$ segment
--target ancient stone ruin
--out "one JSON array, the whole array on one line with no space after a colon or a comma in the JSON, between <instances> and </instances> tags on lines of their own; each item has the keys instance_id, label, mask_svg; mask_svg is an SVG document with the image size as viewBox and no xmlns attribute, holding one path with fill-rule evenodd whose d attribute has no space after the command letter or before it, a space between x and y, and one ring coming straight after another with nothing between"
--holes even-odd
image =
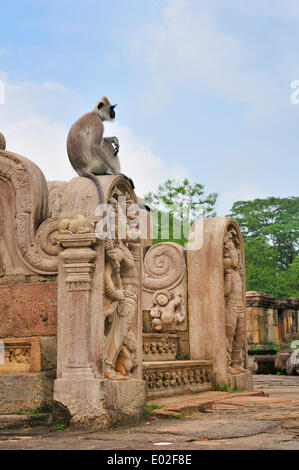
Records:
<instances>
[{"instance_id":1,"label":"ancient stone ruin","mask_svg":"<svg viewBox=\"0 0 299 470\"><path fill-rule=\"evenodd\" d=\"M135 422L142 416L143 406L149 398L200 392L224 383L236 388L252 390L251 374L247 369L244 256L241 233L235 221L228 218L203 219L192 228L187 249L175 243L166 242L151 246L150 216L133 190L128 180L122 176L99 176L106 206L105 210L99 209L98 194L93 182L83 177L77 177L68 182L47 182L40 169L25 157L7 151L4 137L0 134L0 297L0 414L15 414L19 408L37 408L63 417L74 427L99 429L116 424Z\"/></svg>"}]
</instances>

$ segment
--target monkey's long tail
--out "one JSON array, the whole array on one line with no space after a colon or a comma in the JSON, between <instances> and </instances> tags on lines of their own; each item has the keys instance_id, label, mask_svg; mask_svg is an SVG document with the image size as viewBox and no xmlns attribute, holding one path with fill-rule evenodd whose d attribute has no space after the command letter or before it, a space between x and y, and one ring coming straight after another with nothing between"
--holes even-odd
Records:
<instances>
[{"instance_id":1,"label":"monkey's long tail","mask_svg":"<svg viewBox=\"0 0 299 470\"><path fill-rule=\"evenodd\" d=\"M101 184L98 180L96 176L89 172L85 171L81 173L81 176L88 178L93 181L97 189L100 204L104 204L104 199L103 192Z\"/></svg>"}]
</instances>

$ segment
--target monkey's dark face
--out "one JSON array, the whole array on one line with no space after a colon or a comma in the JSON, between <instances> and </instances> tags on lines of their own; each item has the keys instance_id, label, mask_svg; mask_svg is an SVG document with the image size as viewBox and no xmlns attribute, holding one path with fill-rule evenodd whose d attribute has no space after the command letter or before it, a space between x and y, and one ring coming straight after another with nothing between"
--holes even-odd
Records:
<instances>
[{"instance_id":1,"label":"monkey's dark face","mask_svg":"<svg viewBox=\"0 0 299 470\"><path fill-rule=\"evenodd\" d=\"M115 113L114 108L118 105L112 105L114 106L110 106L110 112L109 110L110 114L110 117L112 120L115 119Z\"/></svg>"},{"instance_id":2,"label":"monkey's dark face","mask_svg":"<svg viewBox=\"0 0 299 470\"><path fill-rule=\"evenodd\" d=\"M104 121L113 121L115 118L115 113L114 108L118 105L106 105L102 102L100 102L97 106L97 110L103 122Z\"/></svg>"}]
</instances>

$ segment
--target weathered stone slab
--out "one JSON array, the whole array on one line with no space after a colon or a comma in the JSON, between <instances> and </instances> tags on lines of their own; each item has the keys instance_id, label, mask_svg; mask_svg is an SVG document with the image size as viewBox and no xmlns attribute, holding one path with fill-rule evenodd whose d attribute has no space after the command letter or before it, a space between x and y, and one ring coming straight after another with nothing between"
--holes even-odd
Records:
<instances>
[{"instance_id":1,"label":"weathered stone slab","mask_svg":"<svg viewBox=\"0 0 299 470\"><path fill-rule=\"evenodd\" d=\"M47 282L23 283L15 285L0 285L0 302L2 314L0 316L0 338L10 337L47 336L56 335L57 323L57 285L56 281L45 281Z\"/></svg>"},{"instance_id":2,"label":"weathered stone slab","mask_svg":"<svg viewBox=\"0 0 299 470\"><path fill-rule=\"evenodd\" d=\"M53 385L55 377L55 371L45 371L47 372L16 374L1 374L0 379L0 414L16 414L20 409L24 410L28 408L31 410L34 409L38 409L41 411L47 411L52 408L53 398Z\"/></svg>"},{"instance_id":3,"label":"weathered stone slab","mask_svg":"<svg viewBox=\"0 0 299 470\"><path fill-rule=\"evenodd\" d=\"M107 410L110 417L110 425L134 423L135 422L142 418L142 410L144 405L145 389L145 384L144 380L131 379L130 381L126 380L113 381L105 380L104 386L105 392L105 407Z\"/></svg>"},{"instance_id":4,"label":"weathered stone slab","mask_svg":"<svg viewBox=\"0 0 299 470\"><path fill-rule=\"evenodd\" d=\"M57 363L57 338L58 337L54 336L49 337L44 336L40 336L41 350L42 370L47 370L56 369Z\"/></svg>"},{"instance_id":5,"label":"weathered stone slab","mask_svg":"<svg viewBox=\"0 0 299 470\"><path fill-rule=\"evenodd\" d=\"M31 428L37 426L49 426L52 421L52 417L51 413L37 413L39 414L25 415L27 414L21 415L22 414L12 415L0 415L0 430L18 429L25 428Z\"/></svg>"},{"instance_id":6,"label":"weathered stone slab","mask_svg":"<svg viewBox=\"0 0 299 470\"><path fill-rule=\"evenodd\" d=\"M253 386L252 375L250 371L247 372L235 375L230 375L230 382L233 389L244 390L253 390Z\"/></svg>"}]
</instances>

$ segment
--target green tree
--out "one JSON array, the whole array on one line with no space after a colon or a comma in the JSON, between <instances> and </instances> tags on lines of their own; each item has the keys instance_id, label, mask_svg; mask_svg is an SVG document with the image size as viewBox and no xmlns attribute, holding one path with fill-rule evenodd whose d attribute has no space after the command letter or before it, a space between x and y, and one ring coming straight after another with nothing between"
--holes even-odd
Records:
<instances>
[{"instance_id":1,"label":"green tree","mask_svg":"<svg viewBox=\"0 0 299 470\"><path fill-rule=\"evenodd\" d=\"M246 263L246 290L251 291L259 291L275 295L277 291L277 287L279 283L278 276L279 276L278 261L278 251L275 249L270 247L262 240L251 237L248 241L244 242L245 257Z\"/></svg>"},{"instance_id":2,"label":"green tree","mask_svg":"<svg viewBox=\"0 0 299 470\"><path fill-rule=\"evenodd\" d=\"M243 236L245 242L252 238L262 240L270 247L277 250L278 256L278 268L286 270L294 261L299 252L299 197L280 198L272 197L264 199L256 199L252 201L241 201L234 203L230 215L239 223Z\"/></svg>"},{"instance_id":3,"label":"green tree","mask_svg":"<svg viewBox=\"0 0 299 470\"><path fill-rule=\"evenodd\" d=\"M159 186L156 193L149 192L144 196L144 200L151 206L151 208L166 212L171 212L175 217L179 219L183 217L193 221L200 217L212 217L216 216L215 207L218 195L217 193L212 193L205 196L204 193L204 185L197 183L191 184L187 178L181 183L178 183L173 180L169 179L163 184Z\"/></svg>"},{"instance_id":4,"label":"green tree","mask_svg":"<svg viewBox=\"0 0 299 470\"><path fill-rule=\"evenodd\" d=\"M159 186L157 192L149 192L144 197L144 201L152 208L152 221L153 229L156 235L152 243L157 243L163 241L172 241L184 245L187 241L189 231L192 224L198 217L212 217L216 216L215 207L218 195L217 193L212 193L205 196L204 185L197 183L191 184L188 179L184 179L180 184L171 179L168 179L165 183Z\"/></svg>"},{"instance_id":5,"label":"green tree","mask_svg":"<svg viewBox=\"0 0 299 470\"><path fill-rule=\"evenodd\" d=\"M280 288L283 292L282 291L282 296L289 297L299 297L299 256L297 256L294 261L295 262L291 264L287 270L280 273Z\"/></svg>"}]
</instances>

